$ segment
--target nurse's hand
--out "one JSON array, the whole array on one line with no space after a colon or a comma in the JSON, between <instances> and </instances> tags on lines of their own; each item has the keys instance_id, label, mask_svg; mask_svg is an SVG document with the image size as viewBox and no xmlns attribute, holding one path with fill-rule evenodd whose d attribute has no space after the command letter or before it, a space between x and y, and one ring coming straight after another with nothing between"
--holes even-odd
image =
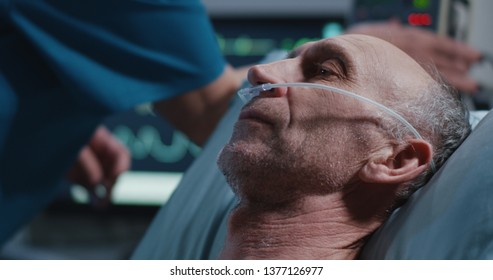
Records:
<instances>
[{"instance_id":1,"label":"nurse's hand","mask_svg":"<svg viewBox=\"0 0 493 280\"><path fill-rule=\"evenodd\" d=\"M398 21L388 21L390 22L361 24L349 29L347 33L362 34L373 36L383 39L395 45L412 57L426 69L431 70L426 66L435 65L440 73L451 85L464 92L475 93L478 89L478 83L467 74L471 65L481 59L480 52L462 43L443 36L436 35L430 31L415 27L408 27L402 26Z\"/></svg>"},{"instance_id":2,"label":"nurse's hand","mask_svg":"<svg viewBox=\"0 0 493 280\"><path fill-rule=\"evenodd\" d=\"M108 205L110 201L112 189L117 180L118 176L129 169L131 161L130 154L126 147L117 140L112 135L104 126L100 126L96 130L88 144L81 150L77 159L73 166L67 175L68 179L72 182L81 185L87 189L91 195L92 203L97 207L104 207Z\"/></svg>"}]
</instances>

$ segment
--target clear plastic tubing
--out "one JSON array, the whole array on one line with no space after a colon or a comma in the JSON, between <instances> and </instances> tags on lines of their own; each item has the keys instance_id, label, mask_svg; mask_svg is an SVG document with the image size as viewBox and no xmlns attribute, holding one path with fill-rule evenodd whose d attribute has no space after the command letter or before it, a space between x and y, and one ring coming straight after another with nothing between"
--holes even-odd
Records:
<instances>
[{"instance_id":1,"label":"clear plastic tubing","mask_svg":"<svg viewBox=\"0 0 493 280\"><path fill-rule=\"evenodd\" d=\"M417 130L405 119L400 115L391 109L375 101L370 99L345 90L330 86L320 84L312 83L292 82L294 83L289 83L271 84L267 83L252 87L239 90L238 94L242 101L246 103L250 101L253 98L259 95L263 91L267 91L275 88L286 87L294 87L313 88L331 91L339 94L357 99L375 106L396 119L406 126L417 139L423 139ZM436 168L433 159L430 163L430 167L433 173L436 173Z\"/></svg>"}]
</instances>

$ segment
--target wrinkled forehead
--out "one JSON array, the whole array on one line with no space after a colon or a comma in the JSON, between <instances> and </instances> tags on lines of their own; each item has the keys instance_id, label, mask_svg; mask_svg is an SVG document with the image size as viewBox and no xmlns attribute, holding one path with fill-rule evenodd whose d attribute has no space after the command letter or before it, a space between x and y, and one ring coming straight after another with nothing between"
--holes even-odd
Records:
<instances>
[{"instance_id":1,"label":"wrinkled forehead","mask_svg":"<svg viewBox=\"0 0 493 280\"><path fill-rule=\"evenodd\" d=\"M367 81L373 81L380 78L384 75L386 80L391 81L399 86L416 88L416 84L424 79L425 84L432 79L423 68L415 61L405 53L395 46L383 40L374 37L363 35L343 35L314 42L306 43L294 51L294 56L301 55L306 58L316 58L323 59L326 57L336 56L344 60L346 64L350 66L356 76Z\"/></svg>"},{"instance_id":2,"label":"wrinkled forehead","mask_svg":"<svg viewBox=\"0 0 493 280\"><path fill-rule=\"evenodd\" d=\"M362 59L367 60L380 60L386 57L392 57L399 58L405 61L414 61L410 57L395 46L388 42L375 37L364 35L356 35L353 34L349 35L343 35L306 43L299 47L295 50L296 56L306 52L312 54L312 53L335 52Z\"/></svg>"},{"instance_id":3,"label":"wrinkled forehead","mask_svg":"<svg viewBox=\"0 0 493 280\"><path fill-rule=\"evenodd\" d=\"M334 37L306 43L299 47L293 51L292 57L301 55L302 54L308 55L321 54L329 52L334 52L358 58L362 56L369 58L378 58L385 55L388 51L395 51L397 48L390 44L384 41L374 37L363 35L342 35Z\"/></svg>"}]
</instances>

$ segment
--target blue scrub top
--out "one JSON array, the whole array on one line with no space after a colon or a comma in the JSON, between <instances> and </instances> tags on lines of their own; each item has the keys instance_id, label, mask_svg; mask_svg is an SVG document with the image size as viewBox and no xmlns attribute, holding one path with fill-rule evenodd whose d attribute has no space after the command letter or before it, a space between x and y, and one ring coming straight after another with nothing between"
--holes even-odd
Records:
<instances>
[{"instance_id":1,"label":"blue scrub top","mask_svg":"<svg viewBox=\"0 0 493 280\"><path fill-rule=\"evenodd\" d=\"M12 234L52 200L59 190L63 176L71 165L81 147L87 142L95 128L107 115L129 109L141 103L169 98L205 85L217 78L223 71L225 63L217 45L214 33L203 6L195 0L0 0L0 245L6 241Z\"/></svg>"}]
</instances>

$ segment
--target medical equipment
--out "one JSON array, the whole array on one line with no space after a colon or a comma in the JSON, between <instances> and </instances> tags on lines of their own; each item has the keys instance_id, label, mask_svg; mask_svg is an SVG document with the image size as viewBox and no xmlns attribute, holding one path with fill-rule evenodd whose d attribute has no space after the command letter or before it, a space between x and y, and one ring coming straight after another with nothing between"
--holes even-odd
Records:
<instances>
[{"instance_id":1,"label":"medical equipment","mask_svg":"<svg viewBox=\"0 0 493 280\"><path fill-rule=\"evenodd\" d=\"M493 1L487 0L441 0L440 3L441 10L437 32L441 35L448 36L456 40L463 42L482 53L483 59L472 65L469 71L469 76L479 85L479 89L473 96L469 95L464 95L464 100L472 110L480 110L491 109L493 106L493 81L491 78L493 74L493 67L491 55L493 54L493 34L490 30L493 23L493 17L491 17L491 12L493 8Z\"/></svg>"},{"instance_id":2,"label":"medical equipment","mask_svg":"<svg viewBox=\"0 0 493 280\"><path fill-rule=\"evenodd\" d=\"M272 84L268 83L248 88L245 88L238 91L238 94L242 101L246 103L252 99L260 94L260 92L267 91L275 88L286 87L294 87L313 88L331 91L339 94L357 99L365 102L375 106L396 119L406 126L417 139L423 139L417 130L405 119L400 115L394 111L387 107L373 100L342 89L326 85L313 83L292 82L294 83L288 83ZM436 168L433 159L430 163L430 167L433 173L436 173Z\"/></svg>"}]
</instances>

